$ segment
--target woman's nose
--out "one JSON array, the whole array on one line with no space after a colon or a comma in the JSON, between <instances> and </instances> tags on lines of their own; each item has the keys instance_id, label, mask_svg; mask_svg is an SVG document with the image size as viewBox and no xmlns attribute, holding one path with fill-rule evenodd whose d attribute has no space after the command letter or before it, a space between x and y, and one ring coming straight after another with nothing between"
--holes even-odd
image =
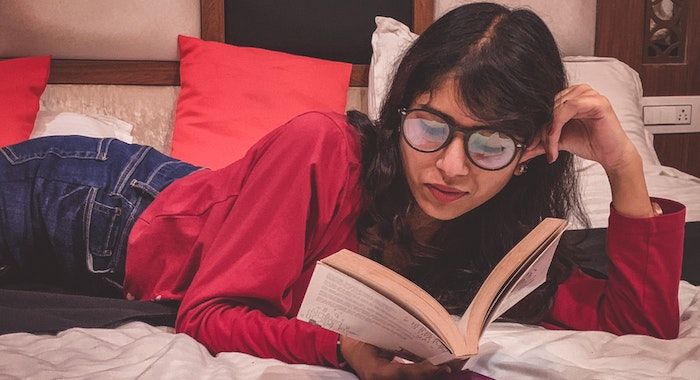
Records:
<instances>
[{"instance_id":1,"label":"woman's nose","mask_svg":"<svg viewBox=\"0 0 700 380\"><path fill-rule=\"evenodd\" d=\"M453 139L442 151L436 162L436 167L447 177L454 177L463 176L469 173L469 164L464 145L464 140L461 135L457 135Z\"/></svg>"}]
</instances>

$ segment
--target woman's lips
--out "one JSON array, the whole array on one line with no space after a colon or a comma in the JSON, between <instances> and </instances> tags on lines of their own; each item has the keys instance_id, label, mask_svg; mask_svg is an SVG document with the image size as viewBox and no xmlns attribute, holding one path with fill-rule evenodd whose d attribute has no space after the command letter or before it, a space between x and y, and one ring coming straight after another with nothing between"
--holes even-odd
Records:
<instances>
[{"instance_id":1,"label":"woman's lips","mask_svg":"<svg viewBox=\"0 0 700 380\"><path fill-rule=\"evenodd\" d=\"M464 192L453 188L441 185L435 184L427 184L426 186L435 199L442 203L448 203L456 200L468 194L468 192Z\"/></svg>"}]
</instances>

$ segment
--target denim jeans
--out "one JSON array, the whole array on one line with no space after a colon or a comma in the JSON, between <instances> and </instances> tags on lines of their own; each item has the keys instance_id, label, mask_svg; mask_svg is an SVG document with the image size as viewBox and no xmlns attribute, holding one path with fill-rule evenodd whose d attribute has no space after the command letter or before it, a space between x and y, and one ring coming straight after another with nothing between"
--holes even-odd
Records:
<instances>
[{"instance_id":1,"label":"denim jeans","mask_svg":"<svg viewBox=\"0 0 700 380\"><path fill-rule=\"evenodd\" d=\"M195 171L197 167L163 155L151 147L129 144L113 139L97 139L75 136L59 136L36 139L0 149L0 266L18 267L21 272L48 275L67 280L98 274L118 284L123 280L128 236L136 218L164 188L175 180Z\"/></svg>"}]
</instances>

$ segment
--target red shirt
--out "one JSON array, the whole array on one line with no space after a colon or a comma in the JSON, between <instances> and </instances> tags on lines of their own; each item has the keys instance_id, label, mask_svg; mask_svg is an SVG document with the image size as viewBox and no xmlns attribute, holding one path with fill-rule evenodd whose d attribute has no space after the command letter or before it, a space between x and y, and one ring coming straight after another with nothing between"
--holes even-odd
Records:
<instances>
[{"instance_id":1,"label":"red shirt","mask_svg":"<svg viewBox=\"0 0 700 380\"><path fill-rule=\"evenodd\" d=\"M266 136L249 151L243 159L217 171L202 170L178 180L162 192L138 219L130 235L126 266L125 291L142 300L173 300L181 302L176 323L176 330L191 335L213 352L234 351L295 363L337 366L336 347L337 334L295 319L316 261L343 248L358 251L355 224L362 203L360 179L361 172L360 139L354 127L350 126L341 114L307 113L296 118ZM677 314L677 293L679 276L682 236L682 217L680 212L648 220L627 220L613 213L610 229L614 260L631 256L655 257L664 267L671 265L675 271L657 270L640 280L634 273L641 273L638 266L612 271L610 281L600 282L577 272L557 293L551 321L562 327L610 330L614 332L677 332L678 317L658 328L656 318L660 309ZM646 296L638 302L635 296L643 281L656 289L650 304ZM652 308L641 327L637 323L637 312L648 312ZM638 238L629 244L621 243L632 230ZM656 257L662 253L670 259Z\"/></svg>"},{"instance_id":2,"label":"red shirt","mask_svg":"<svg viewBox=\"0 0 700 380\"><path fill-rule=\"evenodd\" d=\"M543 325L549 328L561 328L579 330L600 330L619 334L641 334L668 339L677 338L680 321L678 295L682 267L685 215L685 208L682 204L669 200L653 198L663 209L664 215L647 218L628 218L619 214L611 207L607 235L607 251L610 263L607 280L592 278L578 269L563 283L558 287L549 317Z\"/></svg>"}]
</instances>

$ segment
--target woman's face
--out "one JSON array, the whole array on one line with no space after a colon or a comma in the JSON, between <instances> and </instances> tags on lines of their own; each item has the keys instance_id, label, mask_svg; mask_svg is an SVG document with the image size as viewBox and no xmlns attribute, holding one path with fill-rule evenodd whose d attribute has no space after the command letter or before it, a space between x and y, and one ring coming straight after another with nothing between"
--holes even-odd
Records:
<instances>
[{"instance_id":1,"label":"woman's face","mask_svg":"<svg viewBox=\"0 0 700 380\"><path fill-rule=\"evenodd\" d=\"M520 152L509 165L500 170L490 171L479 168L468 160L464 147L464 134L456 133L452 141L443 149L430 153L421 152L412 148L401 138L400 146L404 170L411 191L419 206L427 215L440 220L450 220L458 217L481 205L498 193L507 184L515 170ZM409 108L418 108L427 106L451 117L462 128L471 128L484 125L472 117L469 111L460 103L453 81L447 80L435 91L418 96Z\"/></svg>"}]
</instances>

